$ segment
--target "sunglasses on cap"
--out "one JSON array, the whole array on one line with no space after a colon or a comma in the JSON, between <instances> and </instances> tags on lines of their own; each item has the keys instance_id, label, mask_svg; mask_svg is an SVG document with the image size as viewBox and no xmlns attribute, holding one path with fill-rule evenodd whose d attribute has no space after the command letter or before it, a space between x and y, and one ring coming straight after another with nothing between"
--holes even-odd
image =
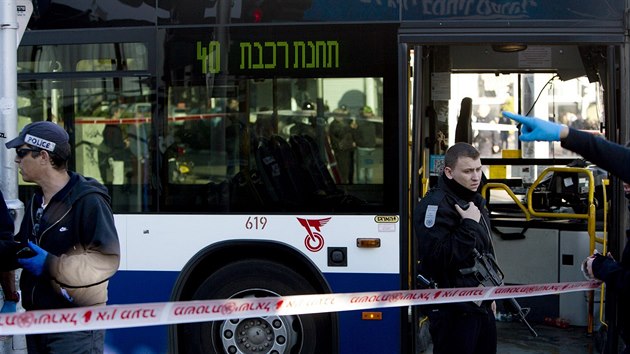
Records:
<instances>
[{"instance_id":1,"label":"sunglasses on cap","mask_svg":"<svg viewBox=\"0 0 630 354\"><path fill-rule=\"evenodd\" d=\"M19 158L23 158L31 152L37 152L41 151L41 149L29 148L16 148L16 153Z\"/></svg>"}]
</instances>

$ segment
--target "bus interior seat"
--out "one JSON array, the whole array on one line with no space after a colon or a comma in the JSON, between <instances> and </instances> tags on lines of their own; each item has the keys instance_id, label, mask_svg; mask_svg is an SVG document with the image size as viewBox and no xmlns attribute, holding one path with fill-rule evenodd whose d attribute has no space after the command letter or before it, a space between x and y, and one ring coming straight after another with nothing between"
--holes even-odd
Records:
<instances>
[{"instance_id":1,"label":"bus interior seat","mask_svg":"<svg viewBox=\"0 0 630 354\"><path fill-rule=\"evenodd\" d=\"M285 172L286 180L289 184L287 187L290 194L293 195L293 200L297 203L303 203L303 194L304 190L302 180L303 182L303 177L300 172L299 163L289 143L282 137L278 135L273 135L270 140L271 145L274 155L282 166Z\"/></svg>"},{"instance_id":2,"label":"bus interior seat","mask_svg":"<svg viewBox=\"0 0 630 354\"><path fill-rule=\"evenodd\" d=\"M300 164L309 182L309 188L308 193L312 195L323 196L335 195L342 192L337 187L320 154L317 144L313 138L307 135L303 134L301 135L292 135L290 139L290 143L296 156L298 156Z\"/></svg>"},{"instance_id":3,"label":"bus interior seat","mask_svg":"<svg viewBox=\"0 0 630 354\"><path fill-rule=\"evenodd\" d=\"M307 185L308 198L312 203L313 207L326 210L343 210L345 207L351 209L360 205L364 205L365 201L346 193L338 187L321 154L318 144L310 135L292 135L289 141L301 165Z\"/></svg>"},{"instance_id":4,"label":"bus interior seat","mask_svg":"<svg viewBox=\"0 0 630 354\"><path fill-rule=\"evenodd\" d=\"M272 138L261 138L255 152L257 168L260 172L261 179L264 183L273 203L280 209L297 205L301 202L300 198L301 196L289 174L291 172L286 168L292 163L285 161L287 154L280 151L283 147L277 139Z\"/></svg>"},{"instance_id":5,"label":"bus interior seat","mask_svg":"<svg viewBox=\"0 0 630 354\"><path fill-rule=\"evenodd\" d=\"M254 188L257 188L262 200L267 200L267 207L278 210L295 210L298 206L301 210L310 211L337 210L352 207L365 203L358 198L352 197L337 187L319 151L316 141L311 137L305 134L298 135L291 135L288 141L284 138L278 135L260 139L255 152L258 178L259 184L253 183ZM237 174L238 178L235 182L242 193L246 193L248 187L243 184L251 183L245 177Z\"/></svg>"},{"instance_id":6,"label":"bus interior seat","mask_svg":"<svg viewBox=\"0 0 630 354\"><path fill-rule=\"evenodd\" d=\"M465 142L471 145L473 140L472 119L472 99L469 97L464 97L461 102L460 107L460 113L458 117L455 132L455 142Z\"/></svg>"},{"instance_id":7,"label":"bus interior seat","mask_svg":"<svg viewBox=\"0 0 630 354\"><path fill-rule=\"evenodd\" d=\"M464 97L460 104L460 111L457 122L455 133L455 142L464 142L469 144L473 144L472 114L472 99L469 97ZM479 188L479 192L486 183L487 185L488 179L484 172L482 173L481 182ZM487 201L486 205L491 212L492 208L490 204L490 192L488 191L484 197Z\"/></svg>"},{"instance_id":8,"label":"bus interior seat","mask_svg":"<svg viewBox=\"0 0 630 354\"><path fill-rule=\"evenodd\" d=\"M258 170L254 168L255 169L243 169L230 179L230 208L235 211L263 211L267 205L271 204L272 199L269 195L265 185L261 178Z\"/></svg>"}]
</instances>

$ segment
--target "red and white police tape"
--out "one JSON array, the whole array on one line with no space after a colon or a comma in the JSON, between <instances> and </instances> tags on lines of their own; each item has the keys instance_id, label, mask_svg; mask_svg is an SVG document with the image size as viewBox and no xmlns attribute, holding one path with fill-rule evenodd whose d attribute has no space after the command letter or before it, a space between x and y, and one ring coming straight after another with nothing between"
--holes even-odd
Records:
<instances>
[{"instance_id":1,"label":"red and white police tape","mask_svg":"<svg viewBox=\"0 0 630 354\"><path fill-rule=\"evenodd\" d=\"M301 295L277 297L249 298L153 303L114 305L74 308L55 310L43 310L6 314L0 314L0 335L12 335L123 328L223 320L243 318L306 314L434 304L469 301L492 300L557 294L596 289L602 283L595 281L585 281L493 287L411 290L373 292Z\"/></svg>"}]
</instances>

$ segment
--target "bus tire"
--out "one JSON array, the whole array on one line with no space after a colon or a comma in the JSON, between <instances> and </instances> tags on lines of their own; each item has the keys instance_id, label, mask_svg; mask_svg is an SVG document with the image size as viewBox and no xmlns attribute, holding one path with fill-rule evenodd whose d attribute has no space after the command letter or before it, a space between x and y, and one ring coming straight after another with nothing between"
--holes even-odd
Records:
<instances>
[{"instance_id":1,"label":"bus tire","mask_svg":"<svg viewBox=\"0 0 630 354\"><path fill-rule=\"evenodd\" d=\"M244 260L225 265L209 276L194 293L192 300L219 299L309 294L317 293L316 289L302 276L286 266L266 260ZM330 332L337 327L332 322L330 313L275 317L276 322L284 324L270 336L276 338L284 337L280 342L286 342L282 349L275 347L269 350L265 349L258 353L272 353L274 349L278 354L310 354L333 353L333 341L334 335ZM185 353L235 354L250 353L240 346L242 342L236 339L232 342L226 342L224 332L237 333L247 332L242 330L246 326L245 319L239 319L239 324L234 321L219 321L187 324L182 325L183 335L179 341L185 349ZM268 326L274 319L274 315L267 318L254 318L250 319L262 324L260 328L271 329L278 326ZM254 344L270 348L280 340L267 341L257 337Z\"/></svg>"}]
</instances>

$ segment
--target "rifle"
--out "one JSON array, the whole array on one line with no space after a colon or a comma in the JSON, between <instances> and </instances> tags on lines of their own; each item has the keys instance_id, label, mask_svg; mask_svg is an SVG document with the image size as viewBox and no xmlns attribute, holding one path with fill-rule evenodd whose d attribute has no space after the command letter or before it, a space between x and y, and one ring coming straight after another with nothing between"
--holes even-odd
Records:
<instances>
[{"instance_id":1,"label":"rifle","mask_svg":"<svg viewBox=\"0 0 630 354\"><path fill-rule=\"evenodd\" d=\"M417 285L419 289L435 289L437 288L437 284L433 281L428 279L421 274L417 274Z\"/></svg>"},{"instance_id":2,"label":"rifle","mask_svg":"<svg viewBox=\"0 0 630 354\"><path fill-rule=\"evenodd\" d=\"M473 274L482 285L487 286L500 286L504 285L503 280L505 276L492 256L487 254L481 255L477 249L473 249L475 260L474 266L469 268L460 269L461 275ZM511 308L513 314L516 315L520 322L526 325L531 334L537 338L537 334L525 318L529 311L524 311L519 304L514 298L505 299Z\"/></svg>"}]
</instances>

